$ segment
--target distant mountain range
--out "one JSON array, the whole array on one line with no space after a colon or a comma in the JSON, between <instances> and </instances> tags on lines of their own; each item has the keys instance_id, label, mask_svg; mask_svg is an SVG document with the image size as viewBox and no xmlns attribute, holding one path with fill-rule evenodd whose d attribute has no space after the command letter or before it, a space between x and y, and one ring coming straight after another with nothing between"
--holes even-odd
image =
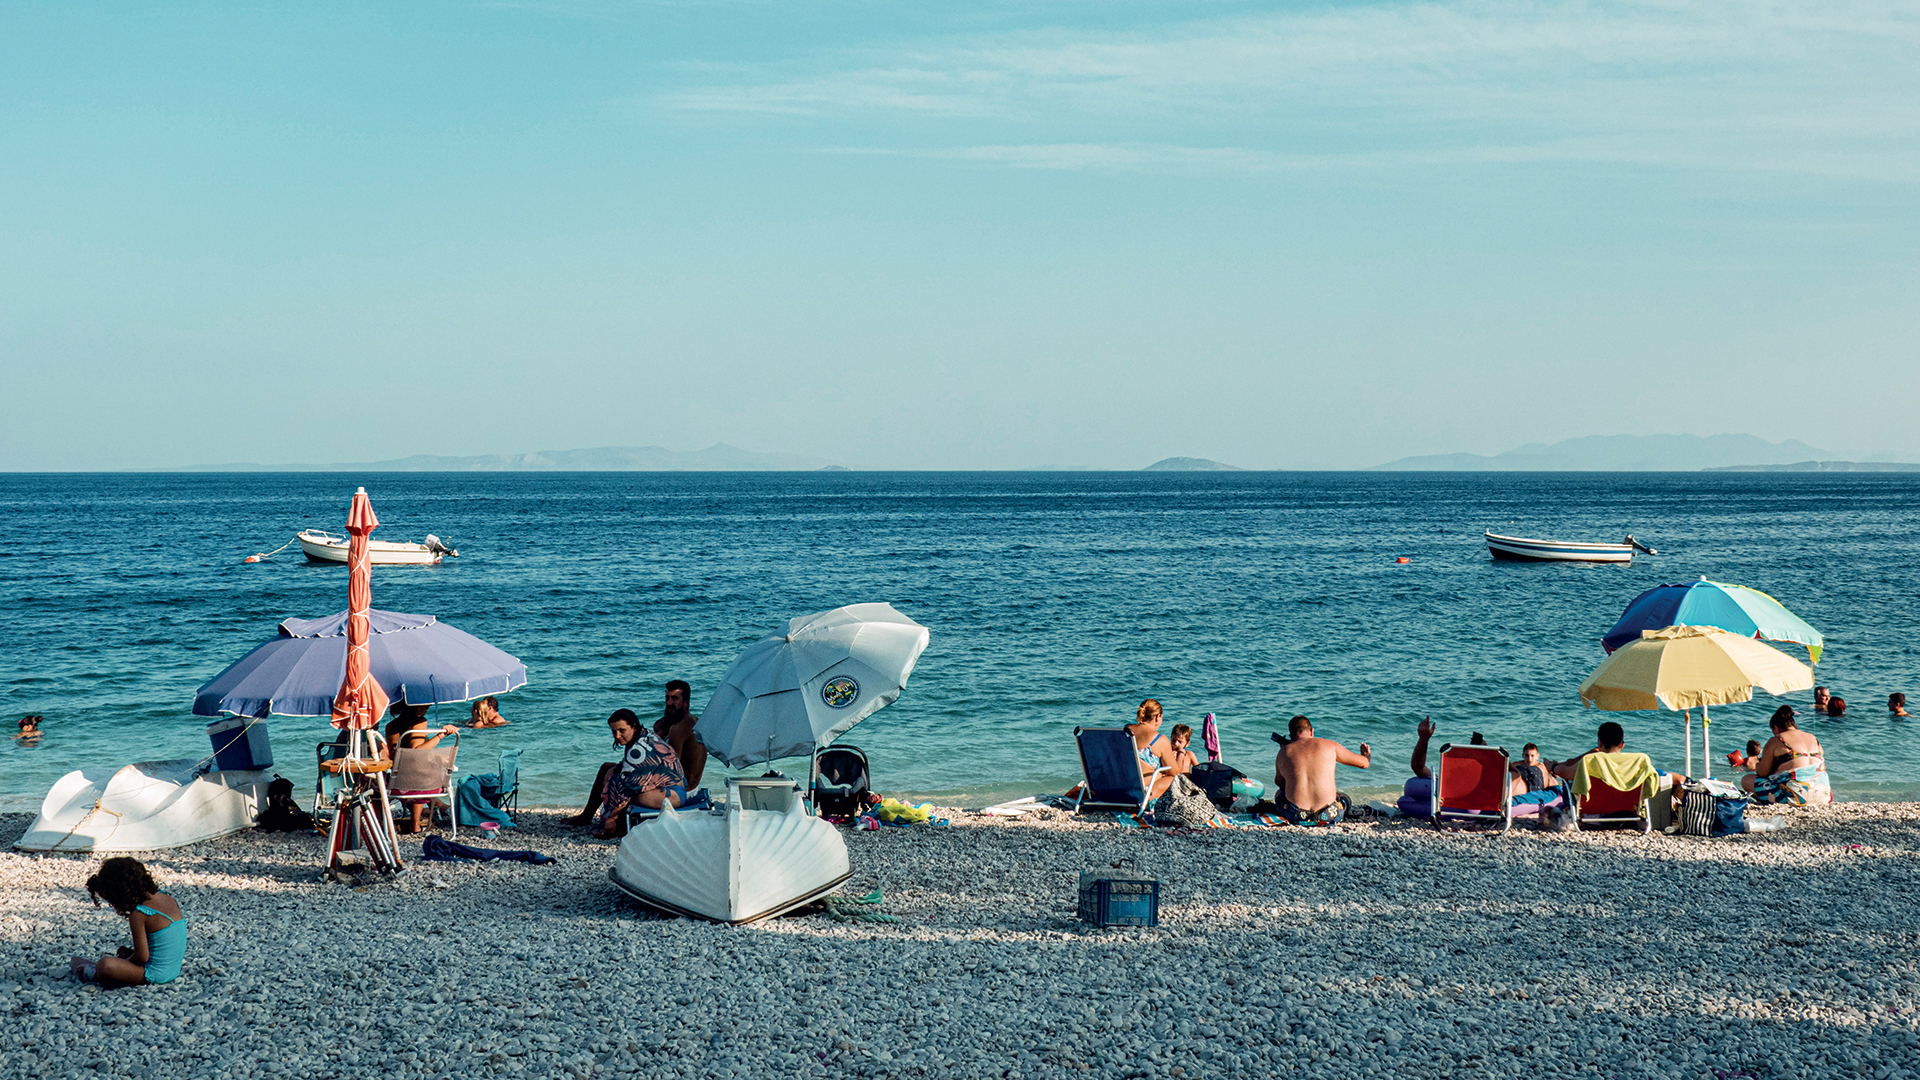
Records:
<instances>
[{"instance_id":1,"label":"distant mountain range","mask_svg":"<svg viewBox=\"0 0 1920 1080\"><path fill-rule=\"evenodd\" d=\"M722 443L698 451L676 452L658 446L636 447L607 447L508 455L453 456L421 455L382 461L353 463L266 465L242 463L191 466L168 471L191 472L349 472L584 471L800 471L845 468L827 459L790 454L752 452Z\"/></svg>"},{"instance_id":2,"label":"distant mountain range","mask_svg":"<svg viewBox=\"0 0 1920 1080\"><path fill-rule=\"evenodd\" d=\"M1717 467L1706 471L1751 472L1920 472L1920 463L1883 462L1877 461L1862 462L1844 461L1804 461L1783 465L1759 465L1755 464Z\"/></svg>"},{"instance_id":3,"label":"distant mountain range","mask_svg":"<svg viewBox=\"0 0 1920 1080\"><path fill-rule=\"evenodd\" d=\"M1184 457L1168 457L1145 467L1142 471L1244 471L1239 467L1204 458Z\"/></svg>"},{"instance_id":4,"label":"distant mountain range","mask_svg":"<svg viewBox=\"0 0 1920 1080\"><path fill-rule=\"evenodd\" d=\"M1736 467L1761 467L1828 458L1832 455L1794 439L1773 443L1749 434L1725 434L1706 437L1693 435L1591 436L1549 444L1532 443L1492 456L1460 453L1409 457L1375 467L1373 471L1691 471Z\"/></svg>"}]
</instances>

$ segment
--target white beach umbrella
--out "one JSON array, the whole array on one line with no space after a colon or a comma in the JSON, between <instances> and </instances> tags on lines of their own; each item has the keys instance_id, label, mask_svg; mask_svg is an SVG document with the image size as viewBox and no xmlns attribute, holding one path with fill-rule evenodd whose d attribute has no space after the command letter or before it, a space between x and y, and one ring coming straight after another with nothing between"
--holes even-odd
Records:
<instances>
[{"instance_id":1,"label":"white beach umbrella","mask_svg":"<svg viewBox=\"0 0 1920 1080\"><path fill-rule=\"evenodd\" d=\"M899 698L931 632L885 603L863 603L797 618L747 649L730 666L696 724L693 734L716 756L732 767L813 753L869 715Z\"/></svg>"}]
</instances>

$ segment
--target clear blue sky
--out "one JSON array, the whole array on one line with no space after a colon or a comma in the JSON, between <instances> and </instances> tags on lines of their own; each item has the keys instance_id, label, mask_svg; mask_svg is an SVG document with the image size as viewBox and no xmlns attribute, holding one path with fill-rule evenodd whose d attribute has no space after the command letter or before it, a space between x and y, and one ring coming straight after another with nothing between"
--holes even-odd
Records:
<instances>
[{"instance_id":1,"label":"clear blue sky","mask_svg":"<svg viewBox=\"0 0 1920 1080\"><path fill-rule=\"evenodd\" d=\"M0 469L135 468L222 461L329 461L653 443L686 450L721 441L880 468L1135 467L1177 453L1260 467L1342 467L1600 433L1749 432L1855 455L1920 452L1920 11L1895 3L1434 3L1430 4L607 2L286 5L6 4L0 21Z\"/></svg>"}]
</instances>

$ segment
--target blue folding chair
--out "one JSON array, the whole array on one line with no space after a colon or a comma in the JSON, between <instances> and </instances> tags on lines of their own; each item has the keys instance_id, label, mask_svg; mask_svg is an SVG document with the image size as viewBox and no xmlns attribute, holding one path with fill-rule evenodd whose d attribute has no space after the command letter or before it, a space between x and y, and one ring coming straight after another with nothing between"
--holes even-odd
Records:
<instances>
[{"instance_id":1,"label":"blue folding chair","mask_svg":"<svg viewBox=\"0 0 1920 1080\"><path fill-rule=\"evenodd\" d=\"M522 750L518 748L501 751L498 768L499 790L496 805L504 812L511 816L519 812L518 802L519 786L518 765Z\"/></svg>"},{"instance_id":2,"label":"blue folding chair","mask_svg":"<svg viewBox=\"0 0 1920 1080\"><path fill-rule=\"evenodd\" d=\"M1074 733L1083 770L1084 781L1074 805L1075 813L1087 810L1118 810L1133 813L1144 812L1153 786L1167 769L1164 763L1157 764L1151 776L1143 775L1142 764L1133 736L1124 729L1075 729Z\"/></svg>"}]
</instances>

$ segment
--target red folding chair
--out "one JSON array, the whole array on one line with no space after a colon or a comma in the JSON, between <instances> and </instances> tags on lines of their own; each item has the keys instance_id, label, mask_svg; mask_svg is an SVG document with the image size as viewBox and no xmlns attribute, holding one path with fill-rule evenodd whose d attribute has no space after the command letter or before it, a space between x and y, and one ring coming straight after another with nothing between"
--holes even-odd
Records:
<instances>
[{"instance_id":1,"label":"red folding chair","mask_svg":"<svg viewBox=\"0 0 1920 1080\"><path fill-rule=\"evenodd\" d=\"M1434 780L1430 819L1437 829L1469 827L1487 829L1497 825L1502 836L1512 827L1511 788L1508 769L1509 754L1501 747L1442 745L1438 760L1438 773Z\"/></svg>"},{"instance_id":2,"label":"red folding chair","mask_svg":"<svg viewBox=\"0 0 1920 1080\"><path fill-rule=\"evenodd\" d=\"M1636 825L1643 834L1651 833L1651 823L1645 784L1626 791L1613 787L1588 771L1590 756L1581 760L1573 789L1578 792L1580 776L1585 775L1588 791L1585 797L1576 797L1575 819L1577 828L1586 829L1598 826ZM1650 776L1652 767L1645 754L1636 755L1644 760Z\"/></svg>"}]
</instances>

